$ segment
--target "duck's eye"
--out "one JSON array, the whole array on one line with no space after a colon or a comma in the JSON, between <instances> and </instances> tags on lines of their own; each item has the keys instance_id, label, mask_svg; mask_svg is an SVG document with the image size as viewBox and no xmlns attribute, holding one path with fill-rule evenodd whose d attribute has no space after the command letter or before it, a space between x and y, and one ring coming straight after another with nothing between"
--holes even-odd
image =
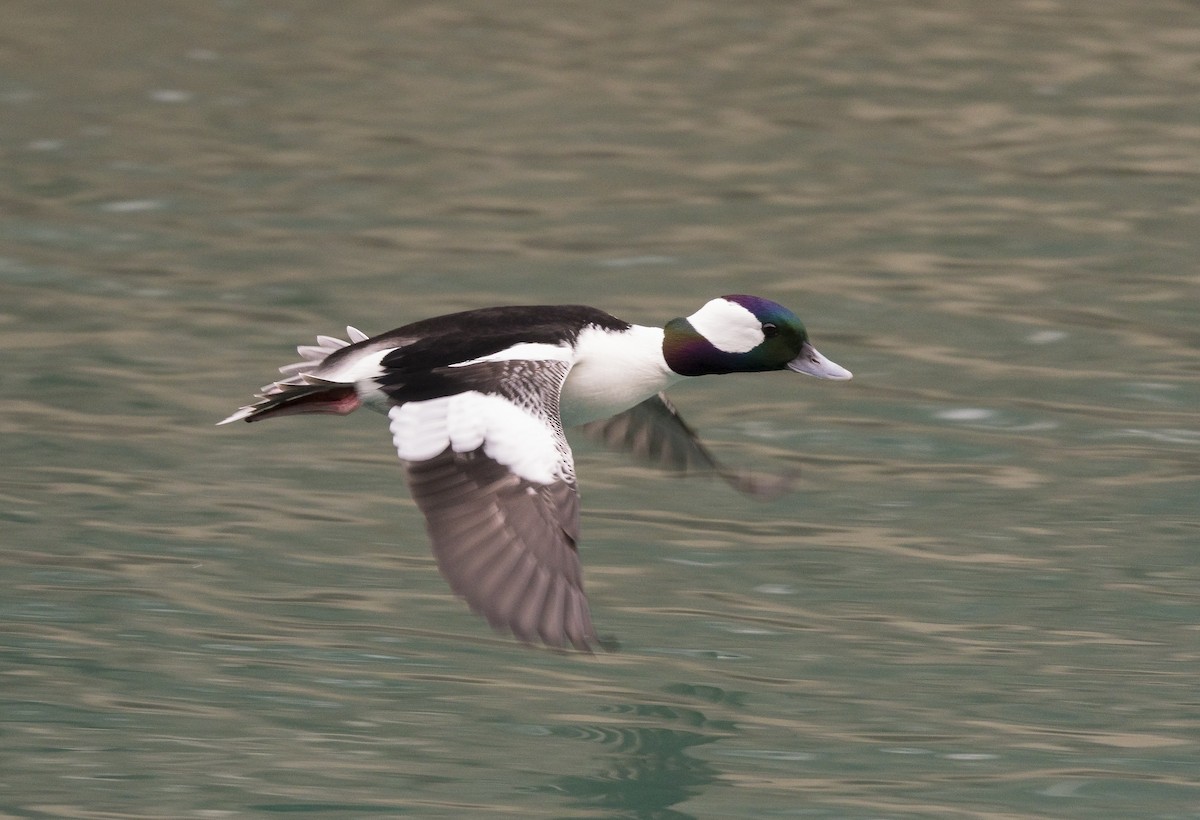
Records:
<instances>
[{"instance_id":1,"label":"duck's eye","mask_svg":"<svg viewBox=\"0 0 1200 820\"><path fill-rule=\"evenodd\" d=\"M768 323L763 324L761 329L766 338L771 338L778 335L779 329L774 323Z\"/></svg>"}]
</instances>

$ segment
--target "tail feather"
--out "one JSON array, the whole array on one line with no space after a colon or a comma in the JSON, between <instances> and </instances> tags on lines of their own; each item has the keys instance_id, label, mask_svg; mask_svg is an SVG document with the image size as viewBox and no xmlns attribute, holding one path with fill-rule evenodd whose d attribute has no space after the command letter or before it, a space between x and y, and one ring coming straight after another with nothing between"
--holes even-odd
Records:
<instances>
[{"instance_id":1,"label":"tail feather","mask_svg":"<svg viewBox=\"0 0 1200 820\"><path fill-rule=\"evenodd\" d=\"M262 387L256 395L260 400L242 407L217 424L222 425L241 420L251 422L277 416L310 413L348 414L361 405L361 401L353 384L325 380L313 374L329 355L348 346L368 339L368 335L349 325L346 329L350 341L322 335L317 337L318 345L301 345L296 348L303 361L278 368L285 377Z\"/></svg>"},{"instance_id":2,"label":"tail feather","mask_svg":"<svg viewBox=\"0 0 1200 820\"><path fill-rule=\"evenodd\" d=\"M228 417L218 422L218 426L241 420L252 422L278 416L317 413L345 415L356 409L362 404L354 386L340 383L324 383L300 385L276 383L274 392L259 394L262 400L240 408Z\"/></svg>"}]
</instances>

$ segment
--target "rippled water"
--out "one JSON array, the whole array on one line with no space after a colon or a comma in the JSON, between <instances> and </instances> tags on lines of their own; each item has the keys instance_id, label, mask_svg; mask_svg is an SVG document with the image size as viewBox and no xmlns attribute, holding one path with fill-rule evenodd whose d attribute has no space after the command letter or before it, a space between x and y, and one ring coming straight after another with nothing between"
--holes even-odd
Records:
<instances>
[{"instance_id":1,"label":"rippled water","mask_svg":"<svg viewBox=\"0 0 1200 820\"><path fill-rule=\"evenodd\" d=\"M0 43L0 343L3 347L0 653L0 813L22 817L417 816L680 817L1200 817L1200 529L1196 498L1200 459L1200 274L1200 9L1182 2L846 3L484 4L99 4L10 2ZM761 292L797 309L823 352L856 372L847 385L774 375L704 379L675 390L676 404L722 456L738 466L802 471L798 493L771 503L750 503L719 483L670 479L579 443L587 578L598 628L622 648L593 658L531 650L486 630L440 581L379 416L304 418L234 429L212 427L315 335L352 323L372 333L446 310L509 302L585 301L639 322L660 323L725 292Z\"/></svg>"}]
</instances>

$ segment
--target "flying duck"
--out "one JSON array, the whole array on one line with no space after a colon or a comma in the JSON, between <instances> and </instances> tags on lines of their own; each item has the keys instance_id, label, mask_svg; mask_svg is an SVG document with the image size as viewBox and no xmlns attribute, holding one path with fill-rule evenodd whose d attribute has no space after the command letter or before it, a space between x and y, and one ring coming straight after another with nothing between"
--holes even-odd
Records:
<instances>
[{"instance_id":1,"label":"flying duck","mask_svg":"<svg viewBox=\"0 0 1200 820\"><path fill-rule=\"evenodd\" d=\"M576 305L487 307L425 319L373 337L347 326L348 341L320 335L315 345L296 348L303 361L279 368L284 378L262 388L257 401L239 409L218 424L308 413L347 414L364 405L388 415L393 442L406 471L410 490L425 519L437 565L452 589L497 630L508 631L524 642L588 651L600 642L592 625L577 548L580 529L579 499L572 456L563 428L580 425L603 442L682 470L714 471L745 491L755 492L756 482L720 466L661 392L684 378L712 374L789 370L831 380L851 379L851 372L824 357L810 344L805 327L794 313L773 301L750 295L729 295L711 300L689 316L655 327L635 325L592 307Z\"/></svg>"}]
</instances>

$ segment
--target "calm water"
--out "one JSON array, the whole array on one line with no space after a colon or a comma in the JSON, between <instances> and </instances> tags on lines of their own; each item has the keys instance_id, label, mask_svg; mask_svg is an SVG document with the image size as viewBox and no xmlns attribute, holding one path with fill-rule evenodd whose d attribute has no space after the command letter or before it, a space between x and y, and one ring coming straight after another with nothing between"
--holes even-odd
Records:
<instances>
[{"instance_id":1,"label":"calm water","mask_svg":"<svg viewBox=\"0 0 1200 820\"><path fill-rule=\"evenodd\" d=\"M0 811L5 817L464 816L704 818L1200 818L1200 330L1200 6L1181 2L861 3L340 3L13 2L0 38L0 341L3 348L0 643ZM799 493L771 503L748 502L717 482L672 480L580 443L587 577L598 627L623 647L595 658L531 650L490 632L450 595L437 573L378 415L213 427L312 337L352 323L372 333L446 310L509 302L584 301L649 324L690 312L714 294L746 291L777 298L802 314L821 350L857 374L848 385L777 375L704 379L676 390L677 405L723 457L743 467L802 470Z\"/></svg>"}]
</instances>

